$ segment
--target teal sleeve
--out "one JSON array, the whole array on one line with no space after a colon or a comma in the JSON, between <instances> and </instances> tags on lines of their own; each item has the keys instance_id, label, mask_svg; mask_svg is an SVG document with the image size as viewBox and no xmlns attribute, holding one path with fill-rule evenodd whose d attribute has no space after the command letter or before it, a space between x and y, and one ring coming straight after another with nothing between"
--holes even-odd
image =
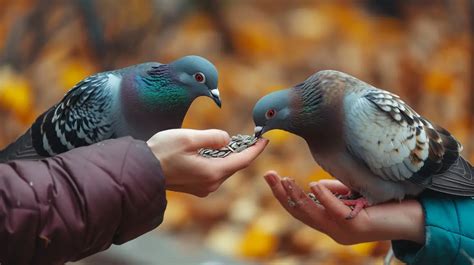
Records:
<instances>
[{"instance_id":1,"label":"teal sleeve","mask_svg":"<svg viewBox=\"0 0 474 265\"><path fill-rule=\"evenodd\" d=\"M398 240L392 241L392 246L396 257L410 265L419 265L423 264L440 265L447 265L451 264L460 265L470 265L474 264L474 199L469 197L456 197L430 193L428 194L423 194L419 199L423 207L425 219L425 243L423 246L410 241Z\"/></svg>"}]
</instances>

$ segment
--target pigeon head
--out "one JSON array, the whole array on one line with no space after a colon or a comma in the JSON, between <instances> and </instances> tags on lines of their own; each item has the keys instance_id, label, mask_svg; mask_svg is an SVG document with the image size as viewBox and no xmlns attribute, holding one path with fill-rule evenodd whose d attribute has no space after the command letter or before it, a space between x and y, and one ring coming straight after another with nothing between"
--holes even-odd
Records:
<instances>
[{"instance_id":1,"label":"pigeon head","mask_svg":"<svg viewBox=\"0 0 474 265\"><path fill-rule=\"evenodd\" d=\"M193 101L198 97L203 96L210 97L220 108L221 104L218 87L218 74L215 66L207 60L198 56L186 56L167 64L153 62L145 63L122 69L114 73L121 74L122 79L113 82L120 82L120 89L121 109L123 113L127 131L134 131L139 133L133 135L136 139L138 134L142 138L150 136L158 131L181 127L186 114Z\"/></svg>"},{"instance_id":2,"label":"pigeon head","mask_svg":"<svg viewBox=\"0 0 474 265\"><path fill-rule=\"evenodd\" d=\"M336 83L331 80L333 72L327 71L320 71L307 79L303 82L293 87L271 93L261 98L256 104L253 111L253 117L255 124L255 135L259 136L268 131L275 129L281 129L295 134L305 138L316 133L330 123L331 117L334 113L330 105L333 99L337 98L339 89L333 89Z\"/></svg>"},{"instance_id":3,"label":"pigeon head","mask_svg":"<svg viewBox=\"0 0 474 265\"><path fill-rule=\"evenodd\" d=\"M222 103L221 102L218 86L218 75L216 67L210 62L203 57L191 55L183 57L169 64L169 65L173 72L177 83L186 87L191 98L195 98L201 96L206 96L211 98L220 108Z\"/></svg>"},{"instance_id":4,"label":"pigeon head","mask_svg":"<svg viewBox=\"0 0 474 265\"><path fill-rule=\"evenodd\" d=\"M290 89L284 89L269 94L261 98L256 104L253 110L253 119L256 126L255 129L255 136L260 137L264 133L271 130L276 129L286 130L291 132L290 119L291 112L290 99Z\"/></svg>"}]
</instances>

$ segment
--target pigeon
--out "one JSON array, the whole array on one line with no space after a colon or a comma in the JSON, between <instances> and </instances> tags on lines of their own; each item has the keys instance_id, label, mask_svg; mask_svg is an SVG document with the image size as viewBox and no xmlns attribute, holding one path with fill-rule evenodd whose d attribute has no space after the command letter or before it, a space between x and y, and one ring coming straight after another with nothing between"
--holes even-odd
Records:
<instances>
[{"instance_id":1,"label":"pigeon","mask_svg":"<svg viewBox=\"0 0 474 265\"><path fill-rule=\"evenodd\" d=\"M147 140L157 132L174 128L180 128L186 113L194 99L200 96L208 96L221 108L221 101L218 88L218 74L214 65L206 59L198 56L191 55L183 57L168 64L163 64L156 62L149 62L111 71L95 74L84 79L67 92L61 101L39 116L29 129L14 142L0 152L0 162L16 159L39 159L56 155L81 146L90 145L108 139L129 136L142 140Z\"/></svg>"},{"instance_id":2,"label":"pigeon","mask_svg":"<svg viewBox=\"0 0 474 265\"><path fill-rule=\"evenodd\" d=\"M325 70L315 73L303 82L293 87L273 92L261 98L256 104L253 110L256 137L274 129L281 129L302 137L306 141L315 160L322 168L351 189L356 194L363 196L358 198L352 197L342 201L353 208L347 219L355 217L362 209L368 206L392 200L401 200L407 196L415 197L427 189L439 193L460 196L474 196L474 171L472 165L461 156L462 146L457 139L446 130L418 114L397 95L375 87L345 73L332 70Z\"/></svg>"}]
</instances>

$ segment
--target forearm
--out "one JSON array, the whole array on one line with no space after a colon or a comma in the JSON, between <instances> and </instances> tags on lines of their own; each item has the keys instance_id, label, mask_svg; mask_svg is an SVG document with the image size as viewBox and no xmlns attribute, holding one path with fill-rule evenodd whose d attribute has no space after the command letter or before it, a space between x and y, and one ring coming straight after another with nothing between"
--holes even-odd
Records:
<instances>
[{"instance_id":1,"label":"forearm","mask_svg":"<svg viewBox=\"0 0 474 265\"><path fill-rule=\"evenodd\" d=\"M471 220L474 209L474 201L470 198L442 196L435 194L429 194L421 197L420 201L423 207L424 214L424 230L426 234L425 239L421 244L416 244L411 241L393 241L393 246L396 256L406 263L415 265L416 264L472 264L468 257L474 257L474 228L469 220Z\"/></svg>"},{"instance_id":2,"label":"forearm","mask_svg":"<svg viewBox=\"0 0 474 265\"><path fill-rule=\"evenodd\" d=\"M371 223L367 226L370 231L368 234L379 237L372 240L408 240L421 244L425 241L424 224L424 218L421 204L415 200L405 200L401 202L392 202L378 205L376 210L374 212L370 207L366 209L370 217ZM396 213L396 215L391 215L392 213Z\"/></svg>"},{"instance_id":3,"label":"forearm","mask_svg":"<svg viewBox=\"0 0 474 265\"><path fill-rule=\"evenodd\" d=\"M0 165L0 262L9 264L34 263L63 263L70 260L75 260L105 249L112 243L123 243L148 231L161 223L166 204L164 188L164 181L159 164L144 143L128 138L104 142L90 147L79 148L53 158L37 161L18 161Z\"/></svg>"}]
</instances>

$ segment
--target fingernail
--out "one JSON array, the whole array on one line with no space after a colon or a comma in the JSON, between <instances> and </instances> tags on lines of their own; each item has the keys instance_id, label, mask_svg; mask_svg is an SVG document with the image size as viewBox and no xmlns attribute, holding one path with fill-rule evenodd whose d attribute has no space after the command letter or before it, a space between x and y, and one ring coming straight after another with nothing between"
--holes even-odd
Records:
<instances>
[{"instance_id":1,"label":"fingernail","mask_svg":"<svg viewBox=\"0 0 474 265\"><path fill-rule=\"evenodd\" d=\"M309 185L311 187L313 187L317 185L319 183L317 182L310 182Z\"/></svg>"},{"instance_id":2,"label":"fingernail","mask_svg":"<svg viewBox=\"0 0 474 265\"><path fill-rule=\"evenodd\" d=\"M310 185L311 190L312 190L315 195L319 195L322 191L320 186L318 182L311 182Z\"/></svg>"},{"instance_id":3,"label":"fingernail","mask_svg":"<svg viewBox=\"0 0 474 265\"><path fill-rule=\"evenodd\" d=\"M263 142L264 145L267 145L269 142L269 140L265 138L261 138L256 141L261 142Z\"/></svg>"},{"instance_id":4,"label":"fingernail","mask_svg":"<svg viewBox=\"0 0 474 265\"><path fill-rule=\"evenodd\" d=\"M278 180L277 179L275 175L273 174L267 174L269 175L265 175L264 177L269 186L272 187L276 185Z\"/></svg>"}]
</instances>

